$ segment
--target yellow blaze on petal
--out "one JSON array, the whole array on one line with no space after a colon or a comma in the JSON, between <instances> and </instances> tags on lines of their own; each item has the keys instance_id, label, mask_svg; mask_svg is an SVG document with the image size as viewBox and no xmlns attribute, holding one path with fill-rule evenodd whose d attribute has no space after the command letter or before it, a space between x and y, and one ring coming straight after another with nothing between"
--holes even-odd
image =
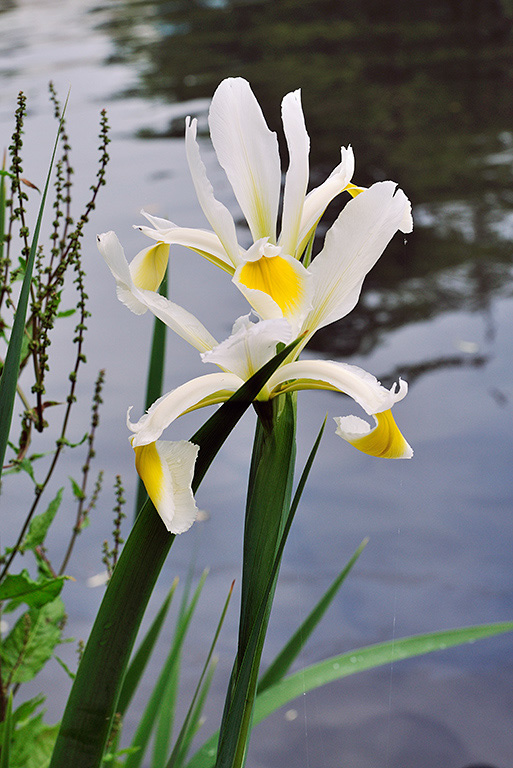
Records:
<instances>
[{"instance_id":1,"label":"yellow blaze on petal","mask_svg":"<svg viewBox=\"0 0 513 768\"><path fill-rule=\"evenodd\" d=\"M343 189L346 191L354 198L355 197L362 192L365 191L365 188L358 187L355 185L351 183L350 183Z\"/></svg>"},{"instance_id":2,"label":"yellow blaze on petal","mask_svg":"<svg viewBox=\"0 0 513 768\"><path fill-rule=\"evenodd\" d=\"M161 460L157 451L155 442L146 445L134 447L136 469L154 506L158 509L160 504L164 487L164 473L162 467Z\"/></svg>"},{"instance_id":3,"label":"yellow blaze on petal","mask_svg":"<svg viewBox=\"0 0 513 768\"><path fill-rule=\"evenodd\" d=\"M169 255L170 246L166 243L159 242L154 246L149 249L133 271L132 278L135 285L139 288L145 290L157 291L164 277L166 271Z\"/></svg>"},{"instance_id":4,"label":"yellow blaze on petal","mask_svg":"<svg viewBox=\"0 0 513 768\"><path fill-rule=\"evenodd\" d=\"M240 282L248 288L261 291L269 295L280 308L284 316L294 315L300 307L304 297L304 291L301 278L290 264L280 256L267 257L263 256L256 261L247 262L242 268L240 274Z\"/></svg>"},{"instance_id":5,"label":"yellow blaze on petal","mask_svg":"<svg viewBox=\"0 0 513 768\"><path fill-rule=\"evenodd\" d=\"M376 426L370 429L368 424L357 417L347 417L335 420L338 424L337 433L359 450L365 453L376 457L394 459L411 458L413 451L398 428L393 417L391 409L374 415ZM354 429L358 424L362 425L363 429Z\"/></svg>"}]
</instances>

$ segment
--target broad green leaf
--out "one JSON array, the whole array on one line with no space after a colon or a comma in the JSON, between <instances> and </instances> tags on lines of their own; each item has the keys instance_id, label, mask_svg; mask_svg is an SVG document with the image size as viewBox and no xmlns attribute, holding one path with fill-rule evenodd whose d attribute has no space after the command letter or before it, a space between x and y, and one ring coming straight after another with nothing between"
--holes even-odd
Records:
<instances>
[{"instance_id":1,"label":"broad green leaf","mask_svg":"<svg viewBox=\"0 0 513 768\"><path fill-rule=\"evenodd\" d=\"M35 581L31 578L25 569L19 574L11 575L7 575L0 586L0 601L11 600L4 608L4 612L9 612L18 607L21 603L25 603L31 608L39 608L52 601L60 594L66 577L53 577L49 579L41 578Z\"/></svg>"},{"instance_id":2,"label":"broad green leaf","mask_svg":"<svg viewBox=\"0 0 513 768\"><path fill-rule=\"evenodd\" d=\"M309 691L320 687L326 684L358 672L455 646L513 631L513 621L456 629L400 639L370 646L336 656L313 665L290 676L268 689L257 697L254 713L253 726L258 724L280 707ZM215 733L202 747L187 764L187 768L213 768L219 733Z\"/></svg>"},{"instance_id":3,"label":"broad green leaf","mask_svg":"<svg viewBox=\"0 0 513 768\"><path fill-rule=\"evenodd\" d=\"M43 216L52 170L67 104L66 100L56 137L39 209L37 219L31 244L25 273L19 296L10 339L0 382L0 473L3 465L10 430L19 371L23 338L34 263Z\"/></svg>"},{"instance_id":4,"label":"broad green leaf","mask_svg":"<svg viewBox=\"0 0 513 768\"><path fill-rule=\"evenodd\" d=\"M272 663L259 681L258 690L259 694L283 678L320 621L367 544L369 539L365 539L360 545L347 564L338 575L324 595Z\"/></svg>"},{"instance_id":5,"label":"broad green leaf","mask_svg":"<svg viewBox=\"0 0 513 768\"><path fill-rule=\"evenodd\" d=\"M123 717L138 686L159 635L168 612L178 583L178 579L175 579L171 588L147 633L130 663L125 676L118 703L117 710Z\"/></svg>"},{"instance_id":6,"label":"broad green leaf","mask_svg":"<svg viewBox=\"0 0 513 768\"><path fill-rule=\"evenodd\" d=\"M33 518L26 536L21 545L20 551L33 550L44 543L49 528L60 506L63 492L63 488L60 488L55 497L49 504L45 512Z\"/></svg>"},{"instance_id":7,"label":"broad green leaf","mask_svg":"<svg viewBox=\"0 0 513 768\"><path fill-rule=\"evenodd\" d=\"M16 729L14 736L14 742L12 747L9 768L47 768L58 730L59 724L49 725L43 722L43 714L41 713L34 718L25 722L23 726Z\"/></svg>"},{"instance_id":8,"label":"broad green leaf","mask_svg":"<svg viewBox=\"0 0 513 768\"><path fill-rule=\"evenodd\" d=\"M20 723L29 718L37 708L41 706L45 701L45 697L41 694L23 703L17 708L13 714L14 723Z\"/></svg>"},{"instance_id":9,"label":"broad green leaf","mask_svg":"<svg viewBox=\"0 0 513 768\"><path fill-rule=\"evenodd\" d=\"M96 768L100 765L116 707L123 678L136 635L157 578L174 539L173 535L168 533L152 504L148 500L143 507L125 544L97 615L70 694L50 764L51 768ZM191 440L200 446L192 486L195 493L218 451L238 421L249 407L272 374L300 342L300 337L278 354L250 378L195 434Z\"/></svg>"},{"instance_id":10,"label":"broad green leaf","mask_svg":"<svg viewBox=\"0 0 513 768\"><path fill-rule=\"evenodd\" d=\"M5 683L8 679L12 684L26 682L34 678L53 654L56 645L60 643L61 637L61 626L65 616L64 603L58 598L39 609L32 609L20 617L11 631L0 647L0 656L2 663L2 676Z\"/></svg>"}]
</instances>

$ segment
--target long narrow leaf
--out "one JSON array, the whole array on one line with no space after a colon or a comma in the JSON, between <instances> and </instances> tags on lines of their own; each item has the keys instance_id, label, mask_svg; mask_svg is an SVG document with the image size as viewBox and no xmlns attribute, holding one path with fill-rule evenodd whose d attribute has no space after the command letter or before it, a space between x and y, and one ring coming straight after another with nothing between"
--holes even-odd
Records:
<instances>
[{"instance_id":1,"label":"long narrow leaf","mask_svg":"<svg viewBox=\"0 0 513 768\"><path fill-rule=\"evenodd\" d=\"M283 678L320 621L361 554L369 539L365 539L360 545L317 604L277 656L266 671L259 682L258 691L259 695L270 686L275 684Z\"/></svg>"},{"instance_id":2,"label":"long narrow leaf","mask_svg":"<svg viewBox=\"0 0 513 768\"><path fill-rule=\"evenodd\" d=\"M182 764L191 735L191 727L195 710L196 703L199 697L203 682L205 676L209 667L220 632L226 615L233 591L234 581L231 586L222 611L208 654L188 711L172 752L167 764L167 768L176 768Z\"/></svg>"},{"instance_id":3,"label":"long narrow leaf","mask_svg":"<svg viewBox=\"0 0 513 768\"><path fill-rule=\"evenodd\" d=\"M408 658L414 657L508 632L513 631L513 622L498 623L451 630L400 639L359 649L324 660L286 678L257 697L252 725L255 726L280 707L309 691L352 674ZM213 768L219 734L215 733L202 747L187 764L187 768Z\"/></svg>"},{"instance_id":4,"label":"long narrow leaf","mask_svg":"<svg viewBox=\"0 0 513 768\"><path fill-rule=\"evenodd\" d=\"M173 675L179 661L181 649L206 578L208 572L204 571L189 605L178 623L170 651L158 679L131 743L132 748L137 747L138 751L129 755L125 764L125 768L139 768L144 758L145 752L158 716L158 712L165 694L168 689L169 678Z\"/></svg>"},{"instance_id":5,"label":"long narrow leaf","mask_svg":"<svg viewBox=\"0 0 513 768\"><path fill-rule=\"evenodd\" d=\"M157 578L174 539L173 535L168 533L152 504L148 501L143 507L127 540L108 586L87 643L68 701L49 768L96 768L100 765L116 707L123 678L136 635ZM300 341L299 338L278 354L250 378L195 434L192 439L200 448L193 481L193 491L197 490L213 459L232 430L272 374Z\"/></svg>"},{"instance_id":6,"label":"long narrow leaf","mask_svg":"<svg viewBox=\"0 0 513 768\"><path fill-rule=\"evenodd\" d=\"M255 725L281 706L308 691L339 679L362 671L424 654L507 632L513 630L513 621L494 624L469 627L404 638L370 646L324 660L286 678L262 694L255 709Z\"/></svg>"},{"instance_id":7,"label":"long narrow leaf","mask_svg":"<svg viewBox=\"0 0 513 768\"><path fill-rule=\"evenodd\" d=\"M170 590L154 620L128 667L121 691L117 708L117 712L123 717L137 688L161 631L164 622L167 615L179 580L175 579Z\"/></svg>"},{"instance_id":8,"label":"long narrow leaf","mask_svg":"<svg viewBox=\"0 0 513 768\"><path fill-rule=\"evenodd\" d=\"M179 692L181 666L182 664L181 655L172 670L159 707L155 729L151 768L164 768L169 752L175 721L177 704Z\"/></svg>"},{"instance_id":9,"label":"long narrow leaf","mask_svg":"<svg viewBox=\"0 0 513 768\"><path fill-rule=\"evenodd\" d=\"M179 759L179 767L182 768L185 762L186 757L192 741L201 726L203 709L212 683L214 674L217 666L217 660L215 657L211 662L201 688L191 717L187 734L185 739L182 753Z\"/></svg>"},{"instance_id":10,"label":"long narrow leaf","mask_svg":"<svg viewBox=\"0 0 513 768\"><path fill-rule=\"evenodd\" d=\"M54 162L69 95L65 103L59 125L43 192L26 265L25 273L19 297L4 365L0 382L0 475L2 470L10 430L19 371L22 345L33 269L43 215Z\"/></svg>"}]
</instances>

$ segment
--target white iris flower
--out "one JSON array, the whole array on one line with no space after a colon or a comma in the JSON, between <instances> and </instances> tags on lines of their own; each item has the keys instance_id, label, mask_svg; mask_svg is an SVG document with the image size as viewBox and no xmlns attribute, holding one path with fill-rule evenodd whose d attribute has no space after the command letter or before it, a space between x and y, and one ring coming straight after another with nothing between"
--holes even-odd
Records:
<instances>
[{"instance_id":1,"label":"white iris flower","mask_svg":"<svg viewBox=\"0 0 513 768\"><path fill-rule=\"evenodd\" d=\"M380 182L364 190L350 183L355 164L351 148L342 148L341 162L325 182L307 194L309 144L298 91L286 95L282 103L282 118L290 159L284 185L281 230L277 233L281 180L281 169L276 135L270 131L248 83L240 78L223 80L212 100L209 116L210 133L216 154L228 177L251 232L252 244L245 250L238 243L234 221L228 209L215 198L196 141L196 120L186 120L186 152L198 199L213 231L183 228L163 219L144 214L152 226L139 228L157 243L138 254L129 266L114 232L98 236L99 248L116 280L118 296L134 313L150 311L201 352L203 362L215 363L222 371L195 378L157 400L138 422L128 421L138 469L151 498L170 531L177 533L187 529L195 519L196 509L189 489L196 453L184 450L187 443L168 443L159 439L163 430L185 411L226 401L254 372L275 355L277 344L287 343L302 333L304 337L293 358L280 365L257 398L268 399L286 391L308 388L327 389L347 393L376 421L374 426L355 416L337 418L337 434L367 454L389 458L411 458L412 450L398 429L391 413L392 405L406 395L407 385L402 380L388 391L374 376L353 365L321 360L296 360L299 353L316 330L347 315L356 306L364 279L396 232L412 230L411 205L403 192L391 181ZM227 272L261 319L254 323L248 315L236 320L231 336L220 345L193 314L156 293L164 274L171 243L187 246ZM323 249L307 267L301 263L305 250L328 203L345 189L352 196L327 234Z\"/></svg>"}]
</instances>

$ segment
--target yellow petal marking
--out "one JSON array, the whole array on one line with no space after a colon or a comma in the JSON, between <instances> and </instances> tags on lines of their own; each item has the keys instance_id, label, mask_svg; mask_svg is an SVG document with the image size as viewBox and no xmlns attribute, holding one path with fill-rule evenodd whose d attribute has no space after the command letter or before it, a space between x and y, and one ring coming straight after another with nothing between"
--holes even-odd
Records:
<instances>
[{"instance_id":1,"label":"yellow petal marking","mask_svg":"<svg viewBox=\"0 0 513 768\"><path fill-rule=\"evenodd\" d=\"M365 188L358 187L355 185L351 183L349 183L344 189L344 191L347 191L353 198L355 197L362 192L365 191Z\"/></svg>"},{"instance_id":2,"label":"yellow petal marking","mask_svg":"<svg viewBox=\"0 0 513 768\"><path fill-rule=\"evenodd\" d=\"M304 296L303 284L300 277L288 261L279 256L267 257L263 256L256 261L247 262L242 268L240 274L240 282L250 289L259 290L269 295L280 308L284 316L294 315L300 307Z\"/></svg>"},{"instance_id":3,"label":"yellow petal marking","mask_svg":"<svg viewBox=\"0 0 513 768\"><path fill-rule=\"evenodd\" d=\"M146 445L134 447L136 469L145 486L147 493L155 506L158 510L164 484L164 475L161 460L157 450L155 442Z\"/></svg>"},{"instance_id":4,"label":"yellow petal marking","mask_svg":"<svg viewBox=\"0 0 513 768\"><path fill-rule=\"evenodd\" d=\"M168 262L170 245L166 243L160 242L149 249L132 275L133 282L139 288L145 290L157 291L164 277Z\"/></svg>"},{"instance_id":5,"label":"yellow petal marking","mask_svg":"<svg viewBox=\"0 0 513 768\"><path fill-rule=\"evenodd\" d=\"M391 410L388 410L374 415L377 425L368 433L360 437L351 438L345 437L355 448L369 455L377 457L394 459L401 458L409 458L412 454L412 450L395 423Z\"/></svg>"}]
</instances>

